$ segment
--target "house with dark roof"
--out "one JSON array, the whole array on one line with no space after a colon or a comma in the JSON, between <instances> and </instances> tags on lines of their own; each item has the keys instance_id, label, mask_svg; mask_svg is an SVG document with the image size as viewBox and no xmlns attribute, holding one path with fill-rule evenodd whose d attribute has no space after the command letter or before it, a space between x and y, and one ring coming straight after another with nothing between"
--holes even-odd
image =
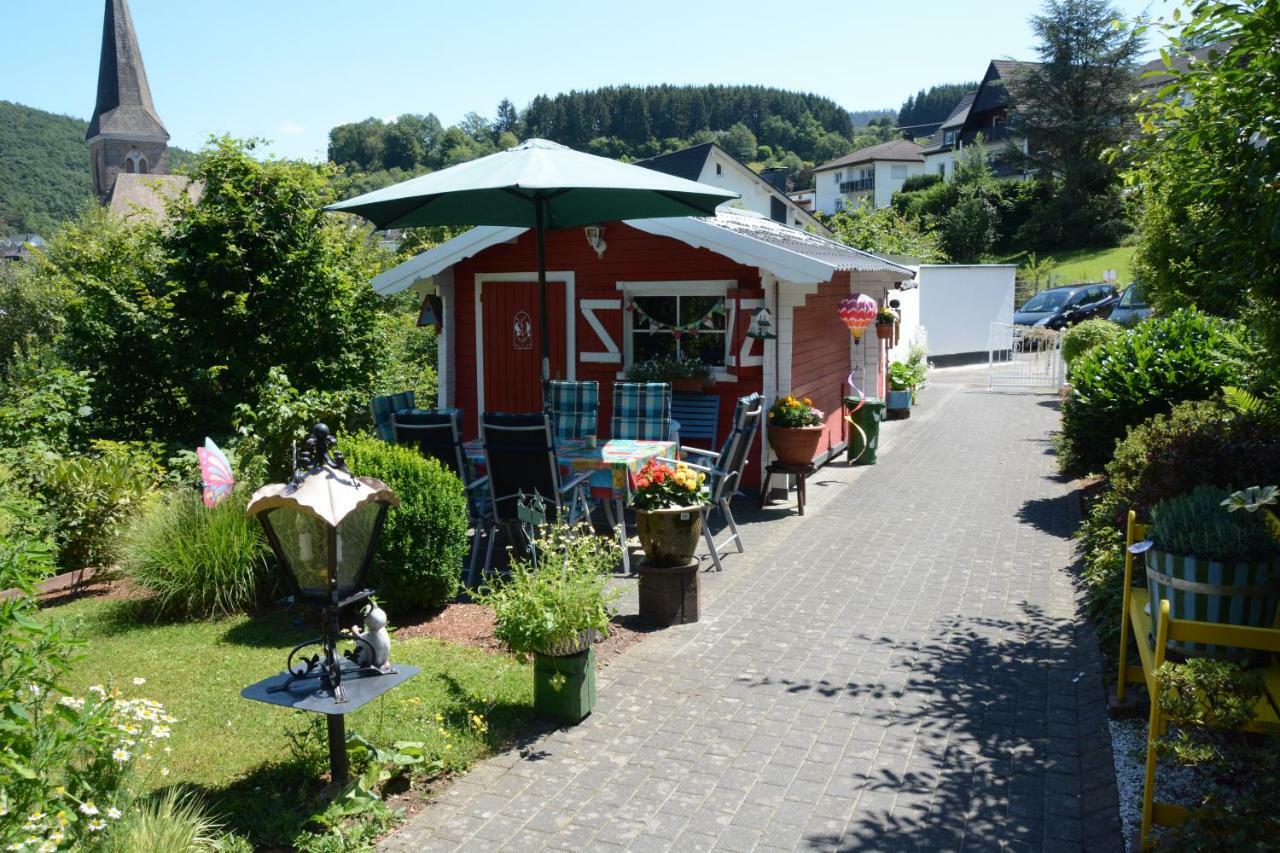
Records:
<instances>
[{"instance_id":1,"label":"house with dark roof","mask_svg":"<svg viewBox=\"0 0 1280 853\"><path fill-rule=\"evenodd\" d=\"M43 249L46 241L38 234L32 233L21 233L0 239L0 262L19 262L30 259L32 249Z\"/></svg>"},{"instance_id":2,"label":"house with dark roof","mask_svg":"<svg viewBox=\"0 0 1280 853\"><path fill-rule=\"evenodd\" d=\"M965 94L934 133L920 141L925 173L936 173L948 179L954 172L956 160L962 147L973 143L981 134L989 147L988 155L997 155L1011 136L1008 123L1011 112L1016 110L1006 85L1010 78L1039 64L1006 60L993 60L989 64L977 90ZM1024 177L1021 173L1002 165L999 157L993 157L993 166L1001 177Z\"/></svg>"},{"instance_id":3,"label":"house with dark roof","mask_svg":"<svg viewBox=\"0 0 1280 853\"><path fill-rule=\"evenodd\" d=\"M922 172L925 168L920 146L912 140L897 139L860 149L813 168L814 182L814 204L816 209L826 214L833 214L843 209L869 203L878 208L889 206L893 193L900 190L908 177Z\"/></svg>"},{"instance_id":4,"label":"house with dark roof","mask_svg":"<svg viewBox=\"0 0 1280 853\"><path fill-rule=\"evenodd\" d=\"M666 154L638 161L634 164L686 179L738 192L740 198L725 203L722 207L753 211L785 225L817 231L824 234L831 233L808 210L787 195L787 175L785 169L768 169L759 174L714 142L708 142Z\"/></svg>"}]
</instances>

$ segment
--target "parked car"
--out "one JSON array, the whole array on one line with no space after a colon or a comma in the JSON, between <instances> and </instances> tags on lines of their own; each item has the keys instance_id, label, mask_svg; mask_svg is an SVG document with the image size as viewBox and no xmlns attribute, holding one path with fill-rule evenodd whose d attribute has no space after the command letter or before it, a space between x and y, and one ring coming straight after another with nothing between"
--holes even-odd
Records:
<instances>
[{"instance_id":1,"label":"parked car","mask_svg":"<svg viewBox=\"0 0 1280 853\"><path fill-rule=\"evenodd\" d=\"M1086 319L1107 318L1118 301L1117 291L1111 284L1089 283L1047 289L1036 294L1014 313L1014 324L1019 325L1041 327L1058 330Z\"/></svg>"},{"instance_id":2,"label":"parked car","mask_svg":"<svg viewBox=\"0 0 1280 853\"><path fill-rule=\"evenodd\" d=\"M1111 321L1126 325L1132 325L1151 316L1152 308L1147 303L1140 284L1132 283L1121 293L1120 298L1110 316Z\"/></svg>"}]
</instances>

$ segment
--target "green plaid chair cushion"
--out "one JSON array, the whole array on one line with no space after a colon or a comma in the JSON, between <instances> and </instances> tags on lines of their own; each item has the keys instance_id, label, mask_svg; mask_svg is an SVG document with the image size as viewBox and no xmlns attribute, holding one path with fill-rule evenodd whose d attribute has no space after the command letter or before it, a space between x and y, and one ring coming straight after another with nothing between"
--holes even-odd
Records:
<instances>
[{"instance_id":1,"label":"green plaid chair cushion","mask_svg":"<svg viewBox=\"0 0 1280 853\"><path fill-rule=\"evenodd\" d=\"M391 443L395 443L395 434L393 422L393 415L398 411L415 408L415 392L410 390L390 395L374 397L371 402L371 409L376 435L383 440Z\"/></svg>"},{"instance_id":2,"label":"green plaid chair cushion","mask_svg":"<svg viewBox=\"0 0 1280 853\"><path fill-rule=\"evenodd\" d=\"M554 380L547 383L546 402L552 414L554 432L557 438L574 439L597 434L599 405L598 383L594 381L572 381Z\"/></svg>"},{"instance_id":3,"label":"green plaid chair cushion","mask_svg":"<svg viewBox=\"0 0 1280 853\"><path fill-rule=\"evenodd\" d=\"M669 383L640 383L620 382L614 384L611 429L611 437L615 439L634 440L671 440L671 389Z\"/></svg>"}]
</instances>

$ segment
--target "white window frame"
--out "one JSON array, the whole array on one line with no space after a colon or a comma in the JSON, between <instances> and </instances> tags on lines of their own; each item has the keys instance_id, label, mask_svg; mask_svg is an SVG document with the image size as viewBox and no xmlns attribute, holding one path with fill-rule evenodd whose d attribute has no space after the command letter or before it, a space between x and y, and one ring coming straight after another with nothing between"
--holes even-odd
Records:
<instances>
[{"instance_id":1,"label":"white window frame","mask_svg":"<svg viewBox=\"0 0 1280 853\"><path fill-rule=\"evenodd\" d=\"M682 280L678 281L617 281L616 286L623 296L624 305L633 297L688 296L718 296L725 299L727 316L725 335L725 366L712 367L715 382L736 381L736 376L728 370L736 354L732 350L732 342L736 325L736 303L729 298L729 291L739 287L737 280ZM618 378L624 378L626 369L632 365L634 358L632 336L635 312L623 310L623 370L618 372Z\"/></svg>"}]
</instances>

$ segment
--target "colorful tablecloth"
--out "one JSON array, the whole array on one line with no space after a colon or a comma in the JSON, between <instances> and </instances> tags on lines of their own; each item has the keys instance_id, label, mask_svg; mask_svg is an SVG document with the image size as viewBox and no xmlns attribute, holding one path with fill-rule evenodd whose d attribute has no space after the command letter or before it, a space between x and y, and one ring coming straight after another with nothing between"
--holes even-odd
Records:
<instances>
[{"instance_id":1,"label":"colorful tablecloth","mask_svg":"<svg viewBox=\"0 0 1280 853\"><path fill-rule=\"evenodd\" d=\"M557 458L564 473L591 471L590 488L593 496L608 499L625 499L634 486L636 476L645 463L654 457L674 458L677 448L675 442L643 440L607 440L589 448L583 439L558 439L556 443ZM478 440L465 443L468 462L483 470L485 461L482 443Z\"/></svg>"}]
</instances>

